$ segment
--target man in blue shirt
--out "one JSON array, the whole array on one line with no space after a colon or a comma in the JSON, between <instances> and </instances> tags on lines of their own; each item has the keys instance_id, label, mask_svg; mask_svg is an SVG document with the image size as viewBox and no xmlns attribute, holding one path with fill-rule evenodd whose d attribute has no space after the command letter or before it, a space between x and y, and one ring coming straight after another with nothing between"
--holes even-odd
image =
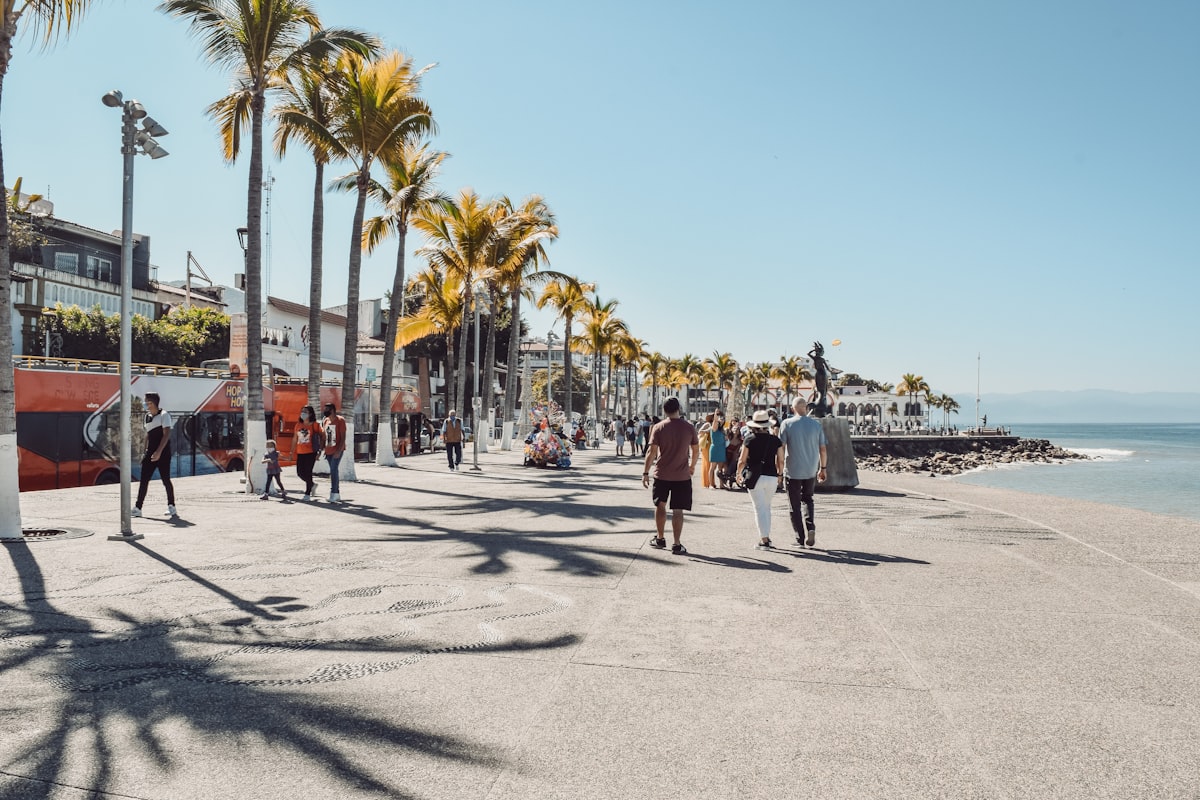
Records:
<instances>
[{"instance_id":1,"label":"man in blue shirt","mask_svg":"<svg viewBox=\"0 0 1200 800\"><path fill-rule=\"evenodd\" d=\"M792 405L796 413L780 424L779 437L785 446L785 469L792 524L798 545L813 547L815 542L814 505L813 498L816 483L826 481L827 439L819 421L805 414L815 408L815 404L806 405L804 399L796 399Z\"/></svg>"}]
</instances>

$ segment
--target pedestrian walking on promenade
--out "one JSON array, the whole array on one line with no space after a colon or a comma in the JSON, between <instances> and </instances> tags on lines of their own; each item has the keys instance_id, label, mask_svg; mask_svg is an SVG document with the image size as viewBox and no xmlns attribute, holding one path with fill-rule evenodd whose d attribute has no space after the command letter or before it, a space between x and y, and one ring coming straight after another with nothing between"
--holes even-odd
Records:
<instances>
[{"instance_id":1,"label":"pedestrian walking on promenade","mask_svg":"<svg viewBox=\"0 0 1200 800\"><path fill-rule=\"evenodd\" d=\"M169 516L173 518L177 517L173 485L170 478L171 462L170 438L172 423L171 415L160 407L160 395L154 392L147 392L145 396L146 415L144 421L144 427L146 434L146 451L141 461L139 490L135 507L131 511L132 516L141 518L143 505L151 478L157 469L166 492Z\"/></svg>"},{"instance_id":2,"label":"pedestrian walking on promenade","mask_svg":"<svg viewBox=\"0 0 1200 800\"><path fill-rule=\"evenodd\" d=\"M305 490L302 500L307 501L315 497L315 483L313 479L313 468L318 454L322 448L322 438L321 429L315 420L315 411L312 406L306 405L301 410L298 422L294 431L291 458L295 462L297 475L305 484Z\"/></svg>"},{"instance_id":3,"label":"pedestrian walking on promenade","mask_svg":"<svg viewBox=\"0 0 1200 800\"><path fill-rule=\"evenodd\" d=\"M819 421L805 414L816 408L815 404L805 405L804 399L796 399L793 406L796 413L781 424L779 437L784 446L786 480L792 524L798 545L815 546L814 492L817 481L824 482L826 478L827 450L827 439Z\"/></svg>"},{"instance_id":4,"label":"pedestrian walking on promenade","mask_svg":"<svg viewBox=\"0 0 1200 800\"><path fill-rule=\"evenodd\" d=\"M441 429L441 433L446 450L450 471L458 470L462 460L462 445L464 437L463 426L454 409L450 409Z\"/></svg>"},{"instance_id":5,"label":"pedestrian walking on promenade","mask_svg":"<svg viewBox=\"0 0 1200 800\"><path fill-rule=\"evenodd\" d=\"M266 442L267 451L262 460L267 467L267 480L263 493L260 497L261 500L268 500L270 495L270 488L273 479L278 488L282 499L286 499L286 491L282 485L281 478L281 469L279 461L279 454L275 440L271 439Z\"/></svg>"},{"instance_id":6,"label":"pedestrian walking on promenade","mask_svg":"<svg viewBox=\"0 0 1200 800\"><path fill-rule=\"evenodd\" d=\"M648 413L643 413L639 424L641 432L641 455L645 456L647 450L649 445L649 436L652 423Z\"/></svg>"},{"instance_id":7,"label":"pedestrian walking on promenade","mask_svg":"<svg viewBox=\"0 0 1200 800\"><path fill-rule=\"evenodd\" d=\"M707 457L709 464L708 484L711 488L724 489L724 482L719 473L719 466L724 463L728 442L725 434L723 421L716 420L712 425L710 436L711 440Z\"/></svg>"},{"instance_id":8,"label":"pedestrian walking on promenade","mask_svg":"<svg viewBox=\"0 0 1200 800\"><path fill-rule=\"evenodd\" d=\"M779 475L784 469L784 454L782 442L771 432L772 421L766 411L757 411L748 423L750 434L743 443L735 474L741 475L743 469L749 467L751 475L744 482L749 494L755 517L756 526L760 539L757 549L771 550L771 506Z\"/></svg>"},{"instance_id":9,"label":"pedestrian walking on promenade","mask_svg":"<svg viewBox=\"0 0 1200 800\"><path fill-rule=\"evenodd\" d=\"M617 456L624 456L625 434L625 425L622 419L618 417L612 422L612 428L615 440Z\"/></svg>"},{"instance_id":10,"label":"pedestrian walking on promenade","mask_svg":"<svg viewBox=\"0 0 1200 800\"><path fill-rule=\"evenodd\" d=\"M652 492L652 499L655 509L656 538L652 539L650 546L661 549L666 548L665 529L668 506L670 510L673 536L672 554L683 554L687 552L680 540L684 521L684 512L690 510L692 505L692 478L699 456L699 442L696 429L680 415L680 401L672 396L664 402L663 409L668 418L651 427L650 441L644 463L643 486L650 487L652 467L654 476Z\"/></svg>"},{"instance_id":11,"label":"pedestrian walking on promenade","mask_svg":"<svg viewBox=\"0 0 1200 800\"><path fill-rule=\"evenodd\" d=\"M340 502L340 478L339 474L340 464L346 448L345 438L347 429L345 419L337 413L337 407L333 402L324 404L322 431L324 442L324 452L330 471L331 488L329 498L329 502Z\"/></svg>"}]
</instances>

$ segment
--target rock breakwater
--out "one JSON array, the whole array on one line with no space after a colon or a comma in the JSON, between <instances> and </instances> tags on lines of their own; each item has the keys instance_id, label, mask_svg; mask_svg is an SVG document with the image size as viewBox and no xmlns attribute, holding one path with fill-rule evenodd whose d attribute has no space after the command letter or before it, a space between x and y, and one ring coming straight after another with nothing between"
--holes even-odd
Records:
<instances>
[{"instance_id":1,"label":"rock breakwater","mask_svg":"<svg viewBox=\"0 0 1200 800\"><path fill-rule=\"evenodd\" d=\"M935 476L952 475L984 467L1016 463L1059 463L1090 457L1066 450L1042 439L1016 439L1009 437L993 439L966 437L959 439L935 438L927 440L906 438L889 439L874 438L854 444L856 462L859 469L895 473L928 473Z\"/></svg>"}]
</instances>

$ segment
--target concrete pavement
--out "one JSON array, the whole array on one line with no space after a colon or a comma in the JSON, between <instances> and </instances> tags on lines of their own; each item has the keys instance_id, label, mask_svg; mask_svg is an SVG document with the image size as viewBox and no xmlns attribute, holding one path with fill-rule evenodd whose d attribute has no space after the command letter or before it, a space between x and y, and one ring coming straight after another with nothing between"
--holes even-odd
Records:
<instances>
[{"instance_id":1,"label":"concrete pavement","mask_svg":"<svg viewBox=\"0 0 1200 800\"><path fill-rule=\"evenodd\" d=\"M241 493L237 475L176 480L180 520L167 520L161 485L153 484L135 544L104 539L117 530L117 486L23 495L23 523L94 533L78 538L2 546L0 559L0 798L571 798L1200 798L1200 523L1110 507L904 476L862 472L855 492L818 496L818 548L792 547L784 494L775 496L775 552L759 552L747 495L700 489L684 533L687 557L650 549L651 510L638 459L617 460L610 449L576 453L574 470L559 472L522 468L518 452L481 454L482 472L449 473L441 454L403 459L398 469L358 465L359 482L342 486L343 505L259 500Z\"/></svg>"}]
</instances>

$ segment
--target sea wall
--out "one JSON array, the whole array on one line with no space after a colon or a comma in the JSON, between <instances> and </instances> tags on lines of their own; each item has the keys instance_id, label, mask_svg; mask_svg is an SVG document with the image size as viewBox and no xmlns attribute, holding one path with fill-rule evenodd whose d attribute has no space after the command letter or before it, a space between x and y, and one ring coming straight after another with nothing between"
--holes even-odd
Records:
<instances>
[{"instance_id":1,"label":"sea wall","mask_svg":"<svg viewBox=\"0 0 1200 800\"><path fill-rule=\"evenodd\" d=\"M853 442L858 469L896 473L928 473L934 475L952 475L982 467L1021 462L1055 463L1088 457L1059 448L1047 440L1000 436L887 436L881 437L854 437Z\"/></svg>"}]
</instances>

